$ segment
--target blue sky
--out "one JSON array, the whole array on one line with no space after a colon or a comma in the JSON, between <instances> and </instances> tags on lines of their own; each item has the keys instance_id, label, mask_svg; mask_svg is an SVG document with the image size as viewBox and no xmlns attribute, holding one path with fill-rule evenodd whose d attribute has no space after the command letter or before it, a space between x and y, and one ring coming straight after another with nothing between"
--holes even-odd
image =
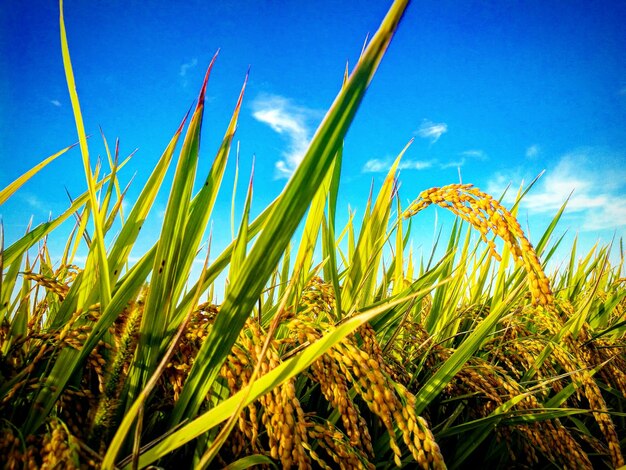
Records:
<instances>
[{"instance_id":1,"label":"blue sky","mask_svg":"<svg viewBox=\"0 0 626 470\"><path fill-rule=\"evenodd\" d=\"M553 1L440 1L412 3L346 138L340 203L344 221L351 206L360 218L372 182L379 186L392 160L411 138L416 138L401 166L401 195L406 204L426 188L462 181L498 195L509 183L516 187L547 170L521 206L520 217L535 242L563 201L574 191L559 231L578 234L585 248L626 232L626 2ZM279 193L340 86L346 62L355 64L367 34L375 31L390 3L386 1L348 1L287 2L242 0L166 2L65 0L65 12L70 49L92 156L104 154L97 126L101 126L111 144L119 137L122 156L139 149L121 176L125 183L136 173L128 198L131 202L197 94L206 67L217 49L221 50L209 83L199 173L205 175L221 140L249 65L251 73L238 130L241 174L246 175L256 157L254 210L258 212ZM7 0L0 7L0 188L47 156L77 140L62 65L58 27L58 6L55 2ZM48 166L0 209L8 244L22 235L32 214L35 224L68 207L64 186L75 196L86 189L78 148ZM235 168L232 157L214 219L214 228L230 226L230 189ZM436 218L447 220L441 212L431 209L418 216L415 245L427 249ZM157 234L166 195L156 203L151 224ZM218 245L231 238L229 229L214 231ZM150 229L141 244L151 244Z\"/></svg>"}]
</instances>

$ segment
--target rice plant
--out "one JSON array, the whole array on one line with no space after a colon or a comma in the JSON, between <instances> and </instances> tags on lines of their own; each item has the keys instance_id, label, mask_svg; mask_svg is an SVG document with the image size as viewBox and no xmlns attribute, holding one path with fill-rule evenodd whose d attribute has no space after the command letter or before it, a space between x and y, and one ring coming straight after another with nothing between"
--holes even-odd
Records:
<instances>
[{"instance_id":1,"label":"rice plant","mask_svg":"<svg viewBox=\"0 0 626 470\"><path fill-rule=\"evenodd\" d=\"M453 185L425 190L409 206L402 207L396 174L402 150L375 197L371 197L362 220L338 227L336 218L342 156L342 141L409 2L396 0L349 75L317 131L300 166L277 199L251 221L252 178L235 240L215 258L207 256L199 279L191 276L224 174L246 88L245 80L222 143L201 188L194 193L206 88L216 58L209 64L194 111L183 119L129 212L122 217L121 175L128 160L120 161L118 151L108 155L109 170L92 163L75 86L61 3L61 47L88 189L59 217L37 226L6 246L0 230L0 454L5 468L142 468L146 466L204 468L359 468L396 467L443 468L479 464L491 467L621 467L626 436L626 295L623 260L614 267L609 260L610 247L596 248L579 262L574 245L567 268L548 274L545 269L559 242L550 243L563 208L533 247L510 208L472 185ZM432 203L457 214L443 257L438 261L415 259L408 247L411 230ZM134 264L129 257L171 164L175 170L159 240ZM60 260L53 258L46 241L73 215L77 221ZM47 158L0 192L1 205L25 182L71 146ZM202 300L223 273L229 278L221 304ZM88 250L87 260L79 266L75 255L81 247Z\"/></svg>"}]
</instances>

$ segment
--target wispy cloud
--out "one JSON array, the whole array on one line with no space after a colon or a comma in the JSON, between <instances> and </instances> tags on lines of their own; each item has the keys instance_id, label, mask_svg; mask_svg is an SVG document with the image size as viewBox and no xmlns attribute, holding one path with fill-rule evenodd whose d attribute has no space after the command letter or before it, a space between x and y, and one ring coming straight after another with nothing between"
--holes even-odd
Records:
<instances>
[{"instance_id":1,"label":"wispy cloud","mask_svg":"<svg viewBox=\"0 0 626 470\"><path fill-rule=\"evenodd\" d=\"M362 173L387 173L390 169L394 159L388 158L383 159L371 159L366 162L362 169ZM408 159L406 160L401 160L398 166L398 170L423 170L433 166L433 161L412 160Z\"/></svg>"},{"instance_id":2,"label":"wispy cloud","mask_svg":"<svg viewBox=\"0 0 626 470\"><path fill-rule=\"evenodd\" d=\"M446 123L435 123L429 120L424 120L416 132L416 134L422 138L429 139L431 143L435 143L443 134L447 132L448 128Z\"/></svg>"},{"instance_id":3,"label":"wispy cloud","mask_svg":"<svg viewBox=\"0 0 626 470\"><path fill-rule=\"evenodd\" d=\"M467 150L460 153L464 157L472 158L477 160L484 161L488 159L488 157L484 150L477 149L473 149L471 150Z\"/></svg>"},{"instance_id":4,"label":"wispy cloud","mask_svg":"<svg viewBox=\"0 0 626 470\"><path fill-rule=\"evenodd\" d=\"M465 164L466 160L465 158L461 158L460 160L448 161L450 162L442 163L439 166L440 169L456 168L461 167Z\"/></svg>"},{"instance_id":5,"label":"wispy cloud","mask_svg":"<svg viewBox=\"0 0 626 470\"><path fill-rule=\"evenodd\" d=\"M432 167L433 162L429 161L411 160L407 160L405 161L401 161L398 166L399 169L416 170L423 170Z\"/></svg>"},{"instance_id":6,"label":"wispy cloud","mask_svg":"<svg viewBox=\"0 0 626 470\"><path fill-rule=\"evenodd\" d=\"M34 212L40 215L50 212L50 204L42 200L36 195L32 193L28 192L22 192L21 197L23 203L27 206L29 210L36 211Z\"/></svg>"},{"instance_id":7,"label":"wispy cloud","mask_svg":"<svg viewBox=\"0 0 626 470\"><path fill-rule=\"evenodd\" d=\"M59 100L53 99L54 100L50 100L49 102L56 107L61 107L62 105L62 104Z\"/></svg>"},{"instance_id":8,"label":"wispy cloud","mask_svg":"<svg viewBox=\"0 0 626 470\"><path fill-rule=\"evenodd\" d=\"M468 159L482 161L488 160L488 156L483 150L477 149L472 149L470 150L463 151L457 154L457 158L458 156L462 157L451 160L445 161L438 164L438 167L441 169L458 168L463 167L466 163Z\"/></svg>"},{"instance_id":9,"label":"wispy cloud","mask_svg":"<svg viewBox=\"0 0 626 470\"><path fill-rule=\"evenodd\" d=\"M525 156L526 158L532 160L536 159L539 155L541 150L539 146L535 144L530 146L526 149Z\"/></svg>"},{"instance_id":10,"label":"wispy cloud","mask_svg":"<svg viewBox=\"0 0 626 470\"><path fill-rule=\"evenodd\" d=\"M623 159L590 149L582 149L562 156L554 168L548 168L545 174L522 202L522 206L532 213L553 215L569 197L566 212L576 220L582 230L591 230L614 229L626 226L626 171L619 166L618 162ZM497 196L501 194L508 183L515 188L523 181L519 174L510 176L496 175L488 185L487 191ZM515 191L509 191L506 198L509 203L514 199Z\"/></svg>"},{"instance_id":11,"label":"wispy cloud","mask_svg":"<svg viewBox=\"0 0 626 470\"><path fill-rule=\"evenodd\" d=\"M465 165L467 158L471 158L481 160L487 159L485 152L481 150L469 150L460 153L461 158L444 162L438 161L437 159L425 160L409 160L411 159L402 160L399 164L398 169L411 170L423 170L431 168L436 168L442 170L452 168L458 168ZM388 157L383 159L371 159L366 162L362 169L362 173L371 173L388 172L394 160L393 158Z\"/></svg>"},{"instance_id":12,"label":"wispy cloud","mask_svg":"<svg viewBox=\"0 0 626 470\"><path fill-rule=\"evenodd\" d=\"M193 57L190 61L184 63L180 66L179 75L182 77L186 77L188 70L197 66L198 62L197 58Z\"/></svg>"},{"instance_id":13,"label":"wispy cloud","mask_svg":"<svg viewBox=\"0 0 626 470\"><path fill-rule=\"evenodd\" d=\"M275 163L276 178L288 178L302 160L310 142L311 130L307 123L318 115L315 111L296 105L289 99L278 95L261 95L252 102L253 112L253 117L259 121L269 125L272 130L284 136L288 142L287 150L282 153L282 158Z\"/></svg>"},{"instance_id":14,"label":"wispy cloud","mask_svg":"<svg viewBox=\"0 0 626 470\"><path fill-rule=\"evenodd\" d=\"M583 229L588 230L617 229L617 228L626 226L626 198L623 197L619 199L613 200L607 205L596 211L591 211L588 215L583 225Z\"/></svg>"},{"instance_id":15,"label":"wispy cloud","mask_svg":"<svg viewBox=\"0 0 626 470\"><path fill-rule=\"evenodd\" d=\"M392 163L390 160L370 159L365 164L362 169L362 173L373 173L388 172L390 168Z\"/></svg>"},{"instance_id":16,"label":"wispy cloud","mask_svg":"<svg viewBox=\"0 0 626 470\"><path fill-rule=\"evenodd\" d=\"M452 160L445 162L439 163L439 169L458 168L463 167L466 163L468 159L483 161L488 160L488 156L483 150L477 149L471 149L473 150L468 150L458 153L461 157L460 159Z\"/></svg>"}]
</instances>

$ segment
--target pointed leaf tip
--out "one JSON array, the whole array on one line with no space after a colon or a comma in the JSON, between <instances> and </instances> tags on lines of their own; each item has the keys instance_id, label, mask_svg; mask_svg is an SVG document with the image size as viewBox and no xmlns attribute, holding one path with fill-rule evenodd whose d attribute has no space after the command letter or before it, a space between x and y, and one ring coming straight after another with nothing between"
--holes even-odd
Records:
<instances>
[{"instance_id":1,"label":"pointed leaf tip","mask_svg":"<svg viewBox=\"0 0 626 470\"><path fill-rule=\"evenodd\" d=\"M219 48L214 55L206 71L203 83L199 96L198 101L196 108L197 109L204 105L205 93L209 77L213 66L219 53Z\"/></svg>"},{"instance_id":2,"label":"pointed leaf tip","mask_svg":"<svg viewBox=\"0 0 626 470\"><path fill-rule=\"evenodd\" d=\"M236 110L238 110L241 106L248 81L249 77L250 69L249 67L248 70L245 76L241 91L240 92L236 106Z\"/></svg>"},{"instance_id":3,"label":"pointed leaf tip","mask_svg":"<svg viewBox=\"0 0 626 470\"><path fill-rule=\"evenodd\" d=\"M253 157L252 161L250 177L249 182L249 191L252 191L254 177L255 167L255 158Z\"/></svg>"}]
</instances>

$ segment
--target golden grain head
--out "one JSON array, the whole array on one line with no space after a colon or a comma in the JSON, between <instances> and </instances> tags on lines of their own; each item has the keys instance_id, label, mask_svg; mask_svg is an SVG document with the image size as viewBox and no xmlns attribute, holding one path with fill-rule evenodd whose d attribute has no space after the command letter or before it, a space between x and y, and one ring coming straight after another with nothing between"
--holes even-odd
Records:
<instances>
[{"instance_id":1,"label":"golden grain head","mask_svg":"<svg viewBox=\"0 0 626 470\"><path fill-rule=\"evenodd\" d=\"M535 304L546 306L553 305L553 296L549 282L534 249L526 237L517 219L497 201L487 194L468 184L455 184L437 188L432 188L421 193L418 198L404 213L404 217L411 217L431 204L435 204L450 210L459 217L469 223L478 230L483 240L487 242L490 254L499 260L501 259L493 242L485 238L490 231L502 239L513 255L515 259L523 264L526 270L529 281L529 286Z\"/></svg>"}]
</instances>

